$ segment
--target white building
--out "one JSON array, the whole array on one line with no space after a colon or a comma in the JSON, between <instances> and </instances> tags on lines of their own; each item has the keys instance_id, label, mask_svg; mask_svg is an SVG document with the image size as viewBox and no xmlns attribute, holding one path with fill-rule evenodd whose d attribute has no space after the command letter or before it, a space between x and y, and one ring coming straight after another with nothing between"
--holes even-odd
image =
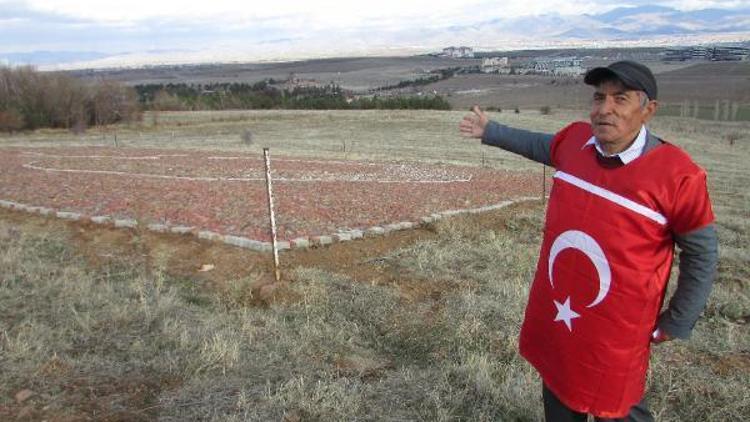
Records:
<instances>
[{"instance_id":1,"label":"white building","mask_svg":"<svg viewBox=\"0 0 750 422\"><path fill-rule=\"evenodd\" d=\"M509 74L511 70L508 57L492 57L483 59L481 67L481 72L486 73L492 73Z\"/></svg>"},{"instance_id":2,"label":"white building","mask_svg":"<svg viewBox=\"0 0 750 422\"><path fill-rule=\"evenodd\" d=\"M548 60L537 61L534 66L534 72L542 74L564 76L576 76L584 74L585 70L582 66L582 59L572 58L559 58Z\"/></svg>"},{"instance_id":3,"label":"white building","mask_svg":"<svg viewBox=\"0 0 750 422\"><path fill-rule=\"evenodd\" d=\"M474 56L473 48L464 46L458 47L454 47L453 46L443 49L442 55L447 57L458 58L473 58Z\"/></svg>"}]
</instances>

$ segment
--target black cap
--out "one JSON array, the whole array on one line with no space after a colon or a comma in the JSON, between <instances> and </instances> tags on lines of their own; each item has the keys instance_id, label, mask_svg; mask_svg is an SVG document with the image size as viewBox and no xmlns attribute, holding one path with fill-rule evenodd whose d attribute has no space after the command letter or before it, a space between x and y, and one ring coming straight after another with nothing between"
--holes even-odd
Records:
<instances>
[{"instance_id":1,"label":"black cap","mask_svg":"<svg viewBox=\"0 0 750 422\"><path fill-rule=\"evenodd\" d=\"M599 67L589 70L585 75L584 82L589 85L598 86L602 81L614 79L621 81L624 86L628 88L645 92L650 100L655 100L657 97L657 86L655 78L650 69L644 65L633 61L618 61L606 67Z\"/></svg>"}]
</instances>

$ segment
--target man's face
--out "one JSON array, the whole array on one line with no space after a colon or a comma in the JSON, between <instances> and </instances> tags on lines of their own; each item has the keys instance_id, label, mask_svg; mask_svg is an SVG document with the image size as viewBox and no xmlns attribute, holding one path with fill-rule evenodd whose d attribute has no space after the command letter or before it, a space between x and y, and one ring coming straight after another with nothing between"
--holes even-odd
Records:
<instances>
[{"instance_id":1,"label":"man's face","mask_svg":"<svg viewBox=\"0 0 750 422\"><path fill-rule=\"evenodd\" d=\"M650 120L656 109L656 101L649 101L644 105L642 101L645 97L645 93L628 89L618 81L606 81L598 85L593 96L592 106L590 116L593 132L605 151L611 154L618 153L626 149L639 133L641 126Z\"/></svg>"}]
</instances>

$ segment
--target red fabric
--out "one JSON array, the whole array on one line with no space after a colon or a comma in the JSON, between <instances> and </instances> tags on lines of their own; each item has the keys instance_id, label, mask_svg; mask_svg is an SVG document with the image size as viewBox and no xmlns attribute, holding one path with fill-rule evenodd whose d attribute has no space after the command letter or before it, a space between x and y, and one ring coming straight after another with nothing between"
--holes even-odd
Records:
<instances>
[{"instance_id":1,"label":"red fabric","mask_svg":"<svg viewBox=\"0 0 750 422\"><path fill-rule=\"evenodd\" d=\"M557 134L552 143L552 160L557 170L548 206L543 243L520 337L520 353L538 370L546 385L571 409L601 417L623 417L643 396L649 355L650 337L663 301L673 256L673 233L683 233L703 227L713 221L705 180L705 173L680 149L668 143L653 150L622 167L607 169L598 164L593 146L583 146L592 136L590 124L574 123ZM562 178L566 175L593 187L581 187ZM552 276L550 281L549 261L553 244ZM610 275L609 287L599 284Z\"/></svg>"}]
</instances>

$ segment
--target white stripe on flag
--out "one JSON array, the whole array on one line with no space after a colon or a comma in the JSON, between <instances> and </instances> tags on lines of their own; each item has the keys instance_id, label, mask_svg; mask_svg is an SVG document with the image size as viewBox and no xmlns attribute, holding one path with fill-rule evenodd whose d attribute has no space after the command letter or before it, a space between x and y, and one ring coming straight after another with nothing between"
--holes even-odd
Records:
<instances>
[{"instance_id":1,"label":"white stripe on flag","mask_svg":"<svg viewBox=\"0 0 750 422\"><path fill-rule=\"evenodd\" d=\"M561 171L557 171L554 175L554 177L569 183L590 193L615 203L637 213L662 225L667 223L666 217L658 212L622 196L581 179Z\"/></svg>"}]
</instances>

